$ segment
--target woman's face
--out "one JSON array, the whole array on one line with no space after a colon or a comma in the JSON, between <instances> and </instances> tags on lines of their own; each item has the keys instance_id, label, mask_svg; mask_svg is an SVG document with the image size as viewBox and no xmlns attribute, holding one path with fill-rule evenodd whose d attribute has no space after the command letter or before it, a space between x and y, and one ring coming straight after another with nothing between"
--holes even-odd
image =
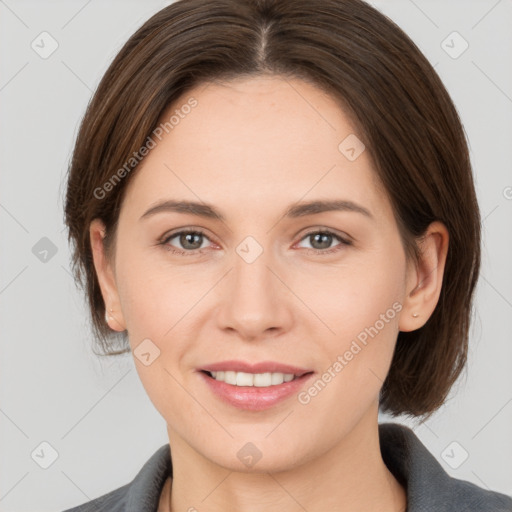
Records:
<instances>
[{"instance_id":1,"label":"woman's face","mask_svg":"<svg viewBox=\"0 0 512 512\"><path fill-rule=\"evenodd\" d=\"M388 372L399 330L402 305L416 278L409 269L389 201L377 183L369 154L354 135L354 128L336 101L305 81L261 77L200 86L184 95L163 117L164 121L177 114L172 128L156 144L134 174L120 211L114 267L115 286L103 294L109 307L114 307L112 327L127 328L138 374L150 398L167 423L171 444L185 444L216 464L242 471L248 467L244 455L261 456L255 467L261 471L285 469L330 451L359 425L376 425L379 391ZM312 373L290 383L277 384L280 375L251 388L213 382L202 370L215 363L232 370L224 361L267 362L290 365ZM163 208L145 216L146 212L163 201L199 203L196 213ZM328 209L299 207L315 201L350 202L355 208ZM193 108L180 109L192 97L198 102ZM264 365L254 373L279 373ZM184 229L202 233L179 236ZM215 390L226 391L223 399Z\"/></svg>"}]
</instances>

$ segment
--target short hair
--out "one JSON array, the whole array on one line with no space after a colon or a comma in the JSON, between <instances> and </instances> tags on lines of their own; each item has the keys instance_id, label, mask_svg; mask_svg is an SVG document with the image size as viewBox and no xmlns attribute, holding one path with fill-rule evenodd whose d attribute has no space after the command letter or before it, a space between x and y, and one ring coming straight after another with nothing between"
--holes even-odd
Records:
<instances>
[{"instance_id":1,"label":"short hair","mask_svg":"<svg viewBox=\"0 0 512 512\"><path fill-rule=\"evenodd\" d=\"M371 158L376 175L391 204L406 256L418 263L418 242L432 221L442 221L451 236L439 300L431 316L421 328L411 332L399 332L391 365L379 395L379 409L392 415L429 416L442 405L466 363L473 294L479 274L481 223L465 132L453 102L438 75L416 45L393 21L362 0L178 0L156 13L128 39L103 76L81 122L69 167L64 219L69 230L68 239L73 246L72 264L75 280L86 292L95 337L105 356L130 352L126 333L112 332L104 322L105 308L92 258L89 230L90 221L99 217L106 225L105 252L110 259L114 253L117 222L124 193L140 162L130 157L145 144L168 107L190 89L204 83L270 74L305 80L335 98L352 121ZM121 179L113 186L103 186L117 174ZM122 350L113 350L120 342Z\"/></svg>"}]
</instances>

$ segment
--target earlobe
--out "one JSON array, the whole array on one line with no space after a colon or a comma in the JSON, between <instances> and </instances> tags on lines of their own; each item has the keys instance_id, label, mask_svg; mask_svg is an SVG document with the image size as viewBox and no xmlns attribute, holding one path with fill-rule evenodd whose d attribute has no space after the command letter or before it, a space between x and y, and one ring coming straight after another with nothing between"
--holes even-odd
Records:
<instances>
[{"instance_id":1,"label":"earlobe","mask_svg":"<svg viewBox=\"0 0 512 512\"><path fill-rule=\"evenodd\" d=\"M419 243L420 257L417 265L409 264L406 278L407 290L399 323L399 330L405 332L413 331L422 327L431 316L438 302L441 292L449 241L449 234L445 224L435 220L429 227Z\"/></svg>"},{"instance_id":2,"label":"earlobe","mask_svg":"<svg viewBox=\"0 0 512 512\"><path fill-rule=\"evenodd\" d=\"M104 248L103 239L105 235L105 227L103 223L100 219L94 219L90 225L89 233L94 266L105 305L105 321L110 328L117 331L124 331L126 328L120 305L119 297L114 274L111 263L106 256Z\"/></svg>"}]
</instances>

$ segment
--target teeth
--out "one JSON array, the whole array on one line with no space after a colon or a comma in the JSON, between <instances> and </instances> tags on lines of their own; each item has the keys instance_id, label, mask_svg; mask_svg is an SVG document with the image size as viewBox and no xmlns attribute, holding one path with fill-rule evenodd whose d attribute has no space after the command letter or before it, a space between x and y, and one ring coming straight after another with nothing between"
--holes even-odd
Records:
<instances>
[{"instance_id":1,"label":"teeth","mask_svg":"<svg viewBox=\"0 0 512 512\"><path fill-rule=\"evenodd\" d=\"M241 386L268 387L274 385L278 385L284 382L289 382L295 378L294 374L286 374L277 372L273 373L268 372L266 373L255 374L243 372L227 371L214 371L209 372L215 380L225 382L232 385Z\"/></svg>"}]
</instances>

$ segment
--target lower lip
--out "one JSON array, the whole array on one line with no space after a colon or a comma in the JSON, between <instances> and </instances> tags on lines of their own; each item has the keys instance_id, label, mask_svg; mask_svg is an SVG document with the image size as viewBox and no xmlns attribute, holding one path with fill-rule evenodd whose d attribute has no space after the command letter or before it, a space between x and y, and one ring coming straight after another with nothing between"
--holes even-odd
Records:
<instances>
[{"instance_id":1,"label":"lower lip","mask_svg":"<svg viewBox=\"0 0 512 512\"><path fill-rule=\"evenodd\" d=\"M304 375L291 381L280 384L267 387L241 386L237 386L218 381L201 370L200 375L210 388L214 394L228 403L238 408L246 410L259 411L267 409L285 400L291 396L297 393L315 373L309 373Z\"/></svg>"}]
</instances>

